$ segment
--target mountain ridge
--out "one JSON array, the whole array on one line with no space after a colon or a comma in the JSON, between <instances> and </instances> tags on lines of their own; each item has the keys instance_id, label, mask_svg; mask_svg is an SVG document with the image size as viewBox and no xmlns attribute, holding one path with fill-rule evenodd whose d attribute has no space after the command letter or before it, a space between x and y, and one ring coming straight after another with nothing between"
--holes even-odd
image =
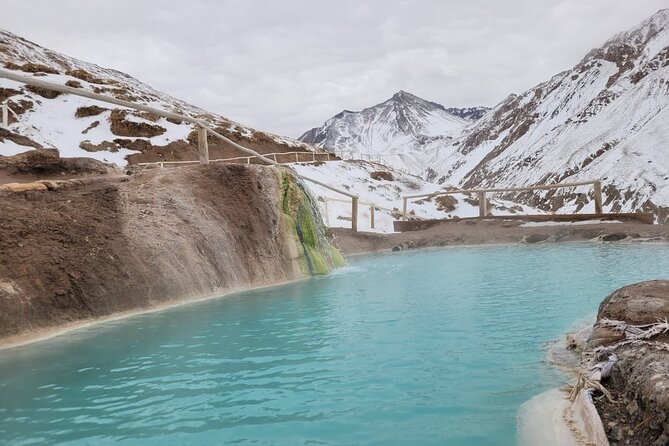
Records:
<instances>
[{"instance_id":1,"label":"mountain ridge","mask_svg":"<svg viewBox=\"0 0 669 446\"><path fill-rule=\"evenodd\" d=\"M313 128L302 134L298 139L303 142L334 151L346 157L369 156L384 157L389 164L395 167L418 171L424 168L412 151L418 152L430 141L449 139L458 136L466 126L470 125L474 116L484 113L485 107L476 107L465 109L447 108L438 103L426 100L404 90L399 90L388 99L377 104L358 111L345 110L326 120L322 126Z\"/></svg>"},{"instance_id":2,"label":"mountain ridge","mask_svg":"<svg viewBox=\"0 0 669 446\"><path fill-rule=\"evenodd\" d=\"M605 197L604 210L610 212L653 211L661 222L669 218L669 43L669 9L663 9L628 30L618 33L590 51L573 67L562 71L522 93L510 95L475 121L464 127L460 135L434 133L427 137L396 141L405 147L393 147L392 156L384 158L395 167L407 167L425 178L442 184L466 188L515 187L572 181L599 179L603 180ZM592 192L583 187L575 190L546 192L518 198L525 204L551 212L574 212L594 209ZM352 137L339 138L329 121L317 130L322 137L318 145L337 149L338 144L364 153L368 148ZM354 126L347 130L353 133L359 129Z\"/></svg>"},{"instance_id":3,"label":"mountain ridge","mask_svg":"<svg viewBox=\"0 0 669 446\"><path fill-rule=\"evenodd\" d=\"M577 65L556 75L519 95L510 95L458 138L441 147L431 147L431 176L444 182L455 183L464 187L515 186L601 178L605 183L605 209L609 211L647 211L656 213L661 221L666 218L669 195L665 177L668 170L669 120L669 8L660 11L631 29L617 34L601 46L590 51ZM541 199L548 200L544 210L579 210L592 199L581 191L548 193ZM540 205L536 200L527 204Z\"/></svg>"}]
</instances>

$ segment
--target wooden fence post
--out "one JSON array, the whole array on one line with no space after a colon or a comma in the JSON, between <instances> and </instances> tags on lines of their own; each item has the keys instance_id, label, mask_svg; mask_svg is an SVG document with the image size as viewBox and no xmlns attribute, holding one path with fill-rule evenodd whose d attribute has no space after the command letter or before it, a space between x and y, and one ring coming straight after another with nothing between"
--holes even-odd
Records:
<instances>
[{"instance_id":1,"label":"wooden fence post","mask_svg":"<svg viewBox=\"0 0 669 446\"><path fill-rule=\"evenodd\" d=\"M8 128L8 107L7 103L3 103L2 106L2 127L4 128Z\"/></svg>"},{"instance_id":2,"label":"wooden fence post","mask_svg":"<svg viewBox=\"0 0 669 446\"><path fill-rule=\"evenodd\" d=\"M199 158L200 164L207 165L209 164L209 157L207 135L207 130L203 127L198 127L198 140Z\"/></svg>"},{"instance_id":3,"label":"wooden fence post","mask_svg":"<svg viewBox=\"0 0 669 446\"><path fill-rule=\"evenodd\" d=\"M353 197L351 198L352 202L352 213L351 228L353 232L357 232L358 228L358 197Z\"/></svg>"},{"instance_id":4,"label":"wooden fence post","mask_svg":"<svg viewBox=\"0 0 669 446\"><path fill-rule=\"evenodd\" d=\"M478 192L479 206L479 217L483 217L487 216L487 208L486 193L484 192Z\"/></svg>"},{"instance_id":5,"label":"wooden fence post","mask_svg":"<svg viewBox=\"0 0 669 446\"><path fill-rule=\"evenodd\" d=\"M373 230L375 227L375 208L373 202L370 206L370 225Z\"/></svg>"},{"instance_id":6,"label":"wooden fence post","mask_svg":"<svg viewBox=\"0 0 669 446\"><path fill-rule=\"evenodd\" d=\"M602 196L601 181L595 181L594 184L594 196L595 210L595 214L601 214L603 213L602 204Z\"/></svg>"}]
</instances>

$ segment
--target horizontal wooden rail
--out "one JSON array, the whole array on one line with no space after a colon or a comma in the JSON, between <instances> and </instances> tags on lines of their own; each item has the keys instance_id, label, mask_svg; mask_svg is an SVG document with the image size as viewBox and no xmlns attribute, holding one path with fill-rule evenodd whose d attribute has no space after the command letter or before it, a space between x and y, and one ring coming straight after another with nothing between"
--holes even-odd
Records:
<instances>
[{"instance_id":1,"label":"horizontal wooden rail","mask_svg":"<svg viewBox=\"0 0 669 446\"><path fill-rule=\"evenodd\" d=\"M307 155L312 158L311 162L317 161L318 156L326 157L329 162L331 159L331 154L328 152L295 151L293 152L279 152L264 154L263 155L267 157L285 156L296 155L296 161L291 160L286 162L279 162L283 165L299 162L299 155ZM166 165L176 164L174 165L191 164L199 164L200 160L177 160L175 161L158 161L135 163L139 166L150 166L154 165L162 168ZM220 158L209 160L209 163L244 160L248 165L252 159L256 158L256 156L244 156L242 157ZM304 162L309 162L311 161L301 161Z\"/></svg>"},{"instance_id":2,"label":"horizontal wooden rail","mask_svg":"<svg viewBox=\"0 0 669 446\"><path fill-rule=\"evenodd\" d=\"M399 167L392 167L387 160L388 156L366 154L359 151L350 149L346 150L342 149L338 150L334 150L335 155L343 159L369 161L367 162L378 164L386 168L410 175L414 175L411 170Z\"/></svg>"},{"instance_id":3,"label":"horizontal wooden rail","mask_svg":"<svg viewBox=\"0 0 669 446\"><path fill-rule=\"evenodd\" d=\"M206 134L210 133L231 146L239 150L263 161L267 164L275 166L281 166L278 162L231 140L214 129L204 120L163 110L143 104L139 104L84 90L41 80L33 77L18 74L5 69L0 69L0 77L17 82L64 93L70 94L145 112L179 121L189 122L199 127L198 138L201 164L209 164ZM355 195L304 175L299 174L293 170L293 174L299 178L313 183L340 194L351 198L353 219L352 224L352 230L357 232L357 217L358 197Z\"/></svg>"},{"instance_id":4,"label":"horizontal wooden rail","mask_svg":"<svg viewBox=\"0 0 669 446\"><path fill-rule=\"evenodd\" d=\"M593 185L594 191L595 214L603 214L602 201L601 180L587 180L577 182L546 185L539 185L523 187L496 188L478 189L462 189L446 191L442 191L426 194L408 195L403 197L403 210L402 214L403 220L406 220L408 203L408 200L419 198L431 198L436 196L458 194L477 194L479 201L479 217L485 217L488 213L488 206L486 194L490 193L507 192L519 192L539 190L545 190L574 187L588 185Z\"/></svg>"}]
</instances>

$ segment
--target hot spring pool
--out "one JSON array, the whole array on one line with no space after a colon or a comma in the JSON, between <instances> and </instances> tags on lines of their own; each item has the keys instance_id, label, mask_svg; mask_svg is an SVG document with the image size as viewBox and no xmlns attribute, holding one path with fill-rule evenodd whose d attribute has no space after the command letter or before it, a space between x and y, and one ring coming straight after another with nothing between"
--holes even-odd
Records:
<instances>
[{"instance_id":1,"label":"hot spring pool","mask_svg":"<svg viewBox=\"0 0 669 446\"><path fill-rule=\"evenodd\" d=\"M660 246L547 245L461 248L371 256L355 260L331 276L209 300L169 310L97 325L32 345L0 351L0 438L3 444L254 444L268 445L325 444L330 445L377 444L512 445L515 441L517 409L525 400L564 381L564 376L542 363L544 342L558 338L576 320L595 313L600 300L616 288L634 281L669 277L669 248Z\"/></svg>"}]
</instances>

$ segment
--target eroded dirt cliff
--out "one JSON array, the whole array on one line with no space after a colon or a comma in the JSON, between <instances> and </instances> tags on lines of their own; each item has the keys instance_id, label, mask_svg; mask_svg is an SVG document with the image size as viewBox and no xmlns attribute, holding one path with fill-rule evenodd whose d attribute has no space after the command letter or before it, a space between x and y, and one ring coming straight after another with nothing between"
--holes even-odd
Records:
<instances>
[{"instance_id":1,"label":"eroded dirt cliff","mask_svg":"<svg viewBox=\"0 0 669 446\"><path fill-rule=\"evenodd\" d=\"M88 184L77 183L53 190L11 191L0 192L0 343L5 342L79 322L125 312L146 309L239 289L276 283L330 271L341 258L330 246L312 200L289 171L260 166L211 165L149 171L129 177L101 178Z\"/></svg>"}]
</instances>

